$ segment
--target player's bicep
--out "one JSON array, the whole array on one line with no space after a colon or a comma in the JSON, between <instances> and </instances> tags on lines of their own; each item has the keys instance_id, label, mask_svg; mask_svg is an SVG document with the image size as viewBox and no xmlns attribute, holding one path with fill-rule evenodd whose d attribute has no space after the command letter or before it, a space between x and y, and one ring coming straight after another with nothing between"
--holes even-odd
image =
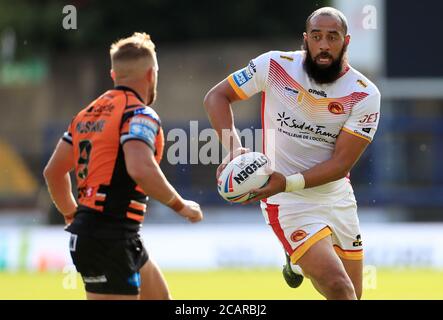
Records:
<instances>
[{"instance_id":1,"label":"player's bicep","mask_svg":"<svg viewBox=\"0 0 443 320\"><path fill-rule=\"evenodd\" d=\"M355 164L361 156L369 144L370 142L366 139L362 137L349 133L346 131L342 130L339 135L336 141L335 149L333 154L333 158L343 165L347 169L345 170L350 170Z\"/></svg>"},{"instance_id":2,"label":"player's bicep","mask_svg":"<svg viewBox=\"0 0 443 320\"><path fill-rule=\"evenodd\" d=\"M143 142L139 140L131 140L126 142L123 146L123 150L124 154L126 167L129 175L133 176L137 176L148 166L153 165L155 161L154 156L154 151Z\"/></svg>"},{"instance_id":3,"label":"player's bicep","mask_svg":"<svg viewBox=\"0 0 443 320\"><path fill-rule=\"evenodd\" d=\"M226 99L231 103L241 100L246 99L248 98L241 94L238 90L236 91L227 78L222 81L212 88L209 92L207 96L207 99L222 97Z\"/></svg>"},{"instance_id":4,"label":"player's bicep","mask_svg":"<svg viewBox=\"0 0 443 320\"><path fill-rule=\"evenodd\" d=\"M65 174L69 172L74 169L75 163L74 154L72 145L68 143L61 139L58 143L45 169L45 174L54 174L61 175Z\"/></svg>"}]
</instances>

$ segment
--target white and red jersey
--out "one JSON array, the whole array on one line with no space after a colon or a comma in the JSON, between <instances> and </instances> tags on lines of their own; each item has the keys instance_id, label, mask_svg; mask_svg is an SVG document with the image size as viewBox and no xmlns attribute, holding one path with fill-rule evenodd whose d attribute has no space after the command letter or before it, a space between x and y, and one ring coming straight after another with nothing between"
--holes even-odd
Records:
<instances>
[{"instance_id":1,"label":"white and red jersey","mask_svg":"<svg viewBox=\"0 0 443 320\"><path fill-rule=\"evenodd\" d=\"M257 93L262 92L262 108L263 152L275 162L275 170L287 176L310 168L331 158L337 137L342 130L371 142L377 129L380 116L380 93L376 86L359 72L350 66L336 81L330 84L318 84L309 77L303 67L305 51L287 52L271 51L254 59L244 68L230 75L228 81L241 99L246 99ZM291 193L281 193L269 198L268 203L286 203L295 201L309 203L330 203L341 199L353 191L348 179L344 178L333 182Z\"/></svg>"}]
</instances>

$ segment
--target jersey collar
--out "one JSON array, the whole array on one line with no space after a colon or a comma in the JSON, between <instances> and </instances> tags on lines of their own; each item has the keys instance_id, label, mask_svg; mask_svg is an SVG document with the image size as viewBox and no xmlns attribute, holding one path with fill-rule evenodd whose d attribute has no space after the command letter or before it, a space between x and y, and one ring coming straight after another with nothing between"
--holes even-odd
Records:
<instances>
[{"instance_id":1,"label":"jersey collar","mask_svg":"<svg viewBox=\"0 0 443 320\"><path fill-rule=\"evenodd\" d=\"M345 75L350 69L350 68L349 64L346 64L346 65L343 69L339 75L337 79L338 79Z\"/></svg>"},{"instance_id":2,"label":"jersey collar","mask_svg":"<svg viewBox=\"0 0 443 320\"><path fill-rule=\"evenodd\" d=\"M134 93L135 96L142 102L144 101L136 91L129 87L120 85L118 86L116 86L115 85L114 90L118 90L129 91L133 93Z\"/></svg>"}]
</instances>

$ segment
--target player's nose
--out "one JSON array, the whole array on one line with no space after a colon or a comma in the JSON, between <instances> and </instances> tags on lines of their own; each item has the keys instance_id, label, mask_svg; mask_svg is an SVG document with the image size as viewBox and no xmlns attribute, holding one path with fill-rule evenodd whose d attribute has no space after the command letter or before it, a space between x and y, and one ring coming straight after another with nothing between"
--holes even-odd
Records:
<instances>
[{"instance_id":1,"label":"player's nose","mask_svg":"<svg viewBox=\"0 0 443 320\"><path fill-rule=\"evenodd\" d=\"M330 48L329 41L328 43L327 39L322 39L319 44L319 48L321 52L324 52L325 51L329 52Z\"/></svg>"}]
</instances>

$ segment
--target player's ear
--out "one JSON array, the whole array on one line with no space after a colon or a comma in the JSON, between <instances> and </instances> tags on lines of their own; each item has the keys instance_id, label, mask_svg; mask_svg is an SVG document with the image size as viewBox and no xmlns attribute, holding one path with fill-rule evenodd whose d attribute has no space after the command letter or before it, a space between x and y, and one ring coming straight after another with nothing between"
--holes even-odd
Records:
<instances>
[{"instance_id":1,"label":"player's ear","mask_svg":"<svg viewBox=\"0 0 443 320\"><path fill-rule=\"evenodd\" d=\"M110 71L110 75L113 80L115 81L115 72L112 68Z\"/></svg>"},{"instance_id":2,"label":"player's ear","mask_svg":"<svg viewBox=\"0 0 443 320\"><path fill-rule=\"evenodd\" d=\"M147 70L146 75L146 79L150 82L154 82L155 80L155 72L154 67L151 67Z\"/></svg>"},{"instance_id":3,"label":"player's ear","mask_svg":"<svg viewBox=\"0 0 443 320\"><path fill-rule=\"evenodd\" d=\"M303 32L303 38L306 42L307 38L307 33L305 32Z\"/></svg>"},{"instance_id":4,"label":"player's ear","mask_svg":"<svg viewBox=\"0 0 443 320\"><path fill-rule=\"evenodd\" d=\"M344 44L347 46L349 44L351 36L349 34L345 36L344 40Z\"/></svg>"}]
</instances>

